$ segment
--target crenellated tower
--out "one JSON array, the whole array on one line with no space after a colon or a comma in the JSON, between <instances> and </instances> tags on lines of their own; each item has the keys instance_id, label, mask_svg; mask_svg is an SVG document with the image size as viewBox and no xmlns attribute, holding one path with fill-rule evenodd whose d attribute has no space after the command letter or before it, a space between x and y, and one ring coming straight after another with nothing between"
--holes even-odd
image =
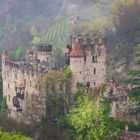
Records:
<instances>
[{"instance_id":1,"label":"crenellated tower","mask_svg":"<svg viewBox=\"0 0 140 140\"><path fill-rule=\"evenodd\" d=\"M87 85L93 87L105 82L106 68L106 63L105 65L106 59L106 42L104 37L100 36L80 36L73 35L70 39L70 44L66 47L68 48L67 57L67 63L68 61L71 68L73 76L73 83L75 88L76 86L77 85L75 84L80 83L86 86Z\"/></svg>"}]
</instances>

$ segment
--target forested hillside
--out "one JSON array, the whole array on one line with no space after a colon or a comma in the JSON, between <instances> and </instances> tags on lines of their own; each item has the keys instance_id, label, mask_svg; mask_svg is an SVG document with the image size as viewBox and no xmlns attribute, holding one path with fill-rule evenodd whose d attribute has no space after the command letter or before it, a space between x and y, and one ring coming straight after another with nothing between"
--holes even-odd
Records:
<instances>
[{"instance_id":1,"label":"forested hillside","mask_svg":"<svg viewBox=\"0 0 140 140\"><path fill-rule=\"evenodd\" d=\"M59 54L62 54L63 52L61 48L65 47L69 34L73 33L74 26L76 29L78 25L82 25L97 18L108 14L111 4L107 1L91 0L85 1L87 0L76 0L78 1L70 0L64 0L66 1L58 0L29 0L31 1L26 0L22 1L18 0L0 0L0 19L1 17L0 24L0 50L7 49L13 51L12 55L16 58L23 57L24 56L23 52L24 52L26 48L32 47L40 43L52 43L56 51L57 51L59 47Z\"/></svg>"},{"instance_id":2,"label":"forested hillside","mask_svg":"<svg viewBox=\"0 0 140 140\"><path fill-rule=\"evenodd\" d=\"M135 0L120 0L116 1L110 0L73 0L64 0L66 1L58 0L26 0L22 1L18 0L0 0L0 19L0 50L6 49L14 51L11 54L16 58L23 57L24 55L25 48L34 47L40 43L49 43L53 44L56 56L56 61L59 55L63 53L63 48L67 45L69 35L75 33L95 33L99 32L103 34L107 37L109 45L109 51L114 50L116 46L121 49L115 50L117 58L119 53L123 58L127 51L131 52L131 46L139 41L139 18L140 12L139 5L133 2ZM62 54L58 63L62 63L63 54ZM118 52L121 51L121 53Z\"/></svg>"}]
</instances>

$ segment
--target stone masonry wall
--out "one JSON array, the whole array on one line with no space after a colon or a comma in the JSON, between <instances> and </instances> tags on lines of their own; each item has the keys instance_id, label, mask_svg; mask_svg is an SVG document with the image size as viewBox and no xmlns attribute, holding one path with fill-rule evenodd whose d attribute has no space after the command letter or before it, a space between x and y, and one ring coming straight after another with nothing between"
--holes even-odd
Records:
<instances>
[{"instance_id":1,"label":"stone masonry wall","mask_svg":"<svg viewBox=\"0 0 140 140\"><path fill-rule=\"evenodd\" d=\"M26 60L12 60L9 55L8 52L4 51L2 55L2 68L3 88L3 96L7 98L6 99L8 107L9 115L15 118L19 115L22 116L22 112L23 112L28 108L28 104L27 101L32 95L33 94L38 95L39 93L39 84L38 82L39 78L46 74L50 71L52 70L52 59L51 46L48 47L47 45L40 45L38 49L28 53Z\"/></svg>"},{"instance_id":2,"label":"stone masonry wall","mask_svg":"<svg viewBox=\"0 0 140 140\"><path fill-rule=\"evenodd\" d=\"M84 85L86 85L86 83L90 83L90 86L93 87L97 86L97 85L105 82L106 68L106 63L105 65L106 59L106 44L103 40L102 37L89 37L85 36L75 37L75 36L71 38L71 47L69 46L68 56L69 54L70 66L72 71L73 77L73 87L77 86L76 85L76 83L81 83Z\"/></svg>"}]
</instances>

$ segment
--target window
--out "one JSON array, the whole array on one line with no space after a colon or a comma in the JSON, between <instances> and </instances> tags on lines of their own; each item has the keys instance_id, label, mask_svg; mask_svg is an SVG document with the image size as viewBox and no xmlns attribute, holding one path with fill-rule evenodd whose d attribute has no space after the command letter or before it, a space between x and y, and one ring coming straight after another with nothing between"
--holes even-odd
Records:
<instances>
[{"instance_id":1,"label":"window","mask_svg":"<svg viewBox=\"0 0 140 140\"><path fill-rule=\"evenodd\" d=\"M16 91L17 94L20 94L21 93L21 89L19 88L17 88Z\"/></svg>"},{"instance_id":2,"label":"window","mask_svg":"<svg viewBox=\"0 0 140 140\"><path fill-rule=\"evenodd\" d=\"M17 79L17 74L15 74L15 79Z\"/></svg>"},{"instance_id":3,"label":"window","mask_svg":"<svg viewBox=\"0 0 140 140\"><path fill-rule=\"evenodd\" d=\"M8 99L10 102L10 95L8 95Z\"/></svg>"},{"instance_id":4,"label":"window","mask_svg":"<svg viewBox=\"0 0 140 140\"><path fill-rule=\"evenodd\" d=\"M96 83L94 80L94 85L95 87Z\"/></svg>"},{"instance_id":5,"label":"window","mask_svg":"<svg viewBox=\"0 0 140 140\"><path fill-rule=\"evenodd\" d=\"M98 62L97 54L94 54L92 57L92 62Z\"/></svg>"},{"instance_id":6,"label":"window","mask_svg":"<svg viewBox=\"0 0 140 140\"><path fill-rule=\"evenodd\" d=\"M49 57L46 57L46 62L49 62Z\"/></svg>"},{"instance_id":7,"label":"window","mask_svg":"<svg viewBox=\"0 0 140 140\"><path fill-rule=\"evenodd\" d=\"M30 82L30 88L32 85L31 80Z\"/></svg>"},{"instance_id":8,"label":"window","mask_svg":"<svg viewBox=\"0 0 140 140\"><path fill-rule=\"evenodd\" d=\"M8 82L8 89L10 89L10 84Z\"/></svg>"},{"instance_id":9,"label":"window","mask_svg":"<svg viewBox=\"0 0 140 140\"><path fill-rule=\"evenodd\" d=\"M96 75L96 69L95 67L93 71L94 75Z\"/></svg>"},{"instance_id":10,"label":"window","mask_svg":"<svg viewBox=\"0 0 140 140\"><path fill-rule=\"evenodd\" d=\"M41 90L41 85L39 83L39 90Z\"/></svg>"},{"instance_id":11,"label":"window","mask_svg":"<svg viewBox=\"0 0 140 140\"><path fill-rule=\"evenodd\" d=\"M24 94L25 92L23 88L21 91L21 94Z\"/></svg>"},{"instance_id":12,"label":"window","mask_svg":"<svg viewBox=\"0 0 140 140\"><path fill-rule=\"evenodd\" d=\"M26 99L28 99L28 92L26 92Z\"/></svg>"}]
</instances>

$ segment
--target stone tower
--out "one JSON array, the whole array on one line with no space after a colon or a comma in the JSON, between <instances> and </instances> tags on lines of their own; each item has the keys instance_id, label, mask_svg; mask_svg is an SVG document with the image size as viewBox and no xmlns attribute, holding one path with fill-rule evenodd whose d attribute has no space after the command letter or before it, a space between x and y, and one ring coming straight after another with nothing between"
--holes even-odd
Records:
<instances>
[{"instance_id":1,"label":"stone tower","mask_svg":"<svg viewBox=\"0 0 140 140\"><path fill-rule=\"evenodd\" d=\"M52 70L52 46L50 45L39 45L36 50L29 51L27 55L26 60L15 60L11 59L7 51L4 51L2 55L2 68L3 88L3 95L6 99L7 102L9 115L13 117L17 117L18 115L22 116L24 112L28 109L29 106L31 106L29 102L28 101L29 98L33 97L38 98L40 91L39 93L40 88L39 90L38 78L43 76Z\"/></svg>"},{"instance_id":2,"label":"stone tower","mask_svg":"<svg viewBox=\"0 0 140 140\"><path fill-rule=\"evenodd\" d=\"M73 35L72 37L71 35L71 41L70 45L67 46L68 50L67 56L70 67L72 71L73 77L73 86L76 87L76 83L80 83L86 86L87 85L91 87L94 87L100 84L105 82L106 68L106 63L105 65L106 57L106 44L105 39L101 36L77 36Z\"/></svg>"}]
</instances>

